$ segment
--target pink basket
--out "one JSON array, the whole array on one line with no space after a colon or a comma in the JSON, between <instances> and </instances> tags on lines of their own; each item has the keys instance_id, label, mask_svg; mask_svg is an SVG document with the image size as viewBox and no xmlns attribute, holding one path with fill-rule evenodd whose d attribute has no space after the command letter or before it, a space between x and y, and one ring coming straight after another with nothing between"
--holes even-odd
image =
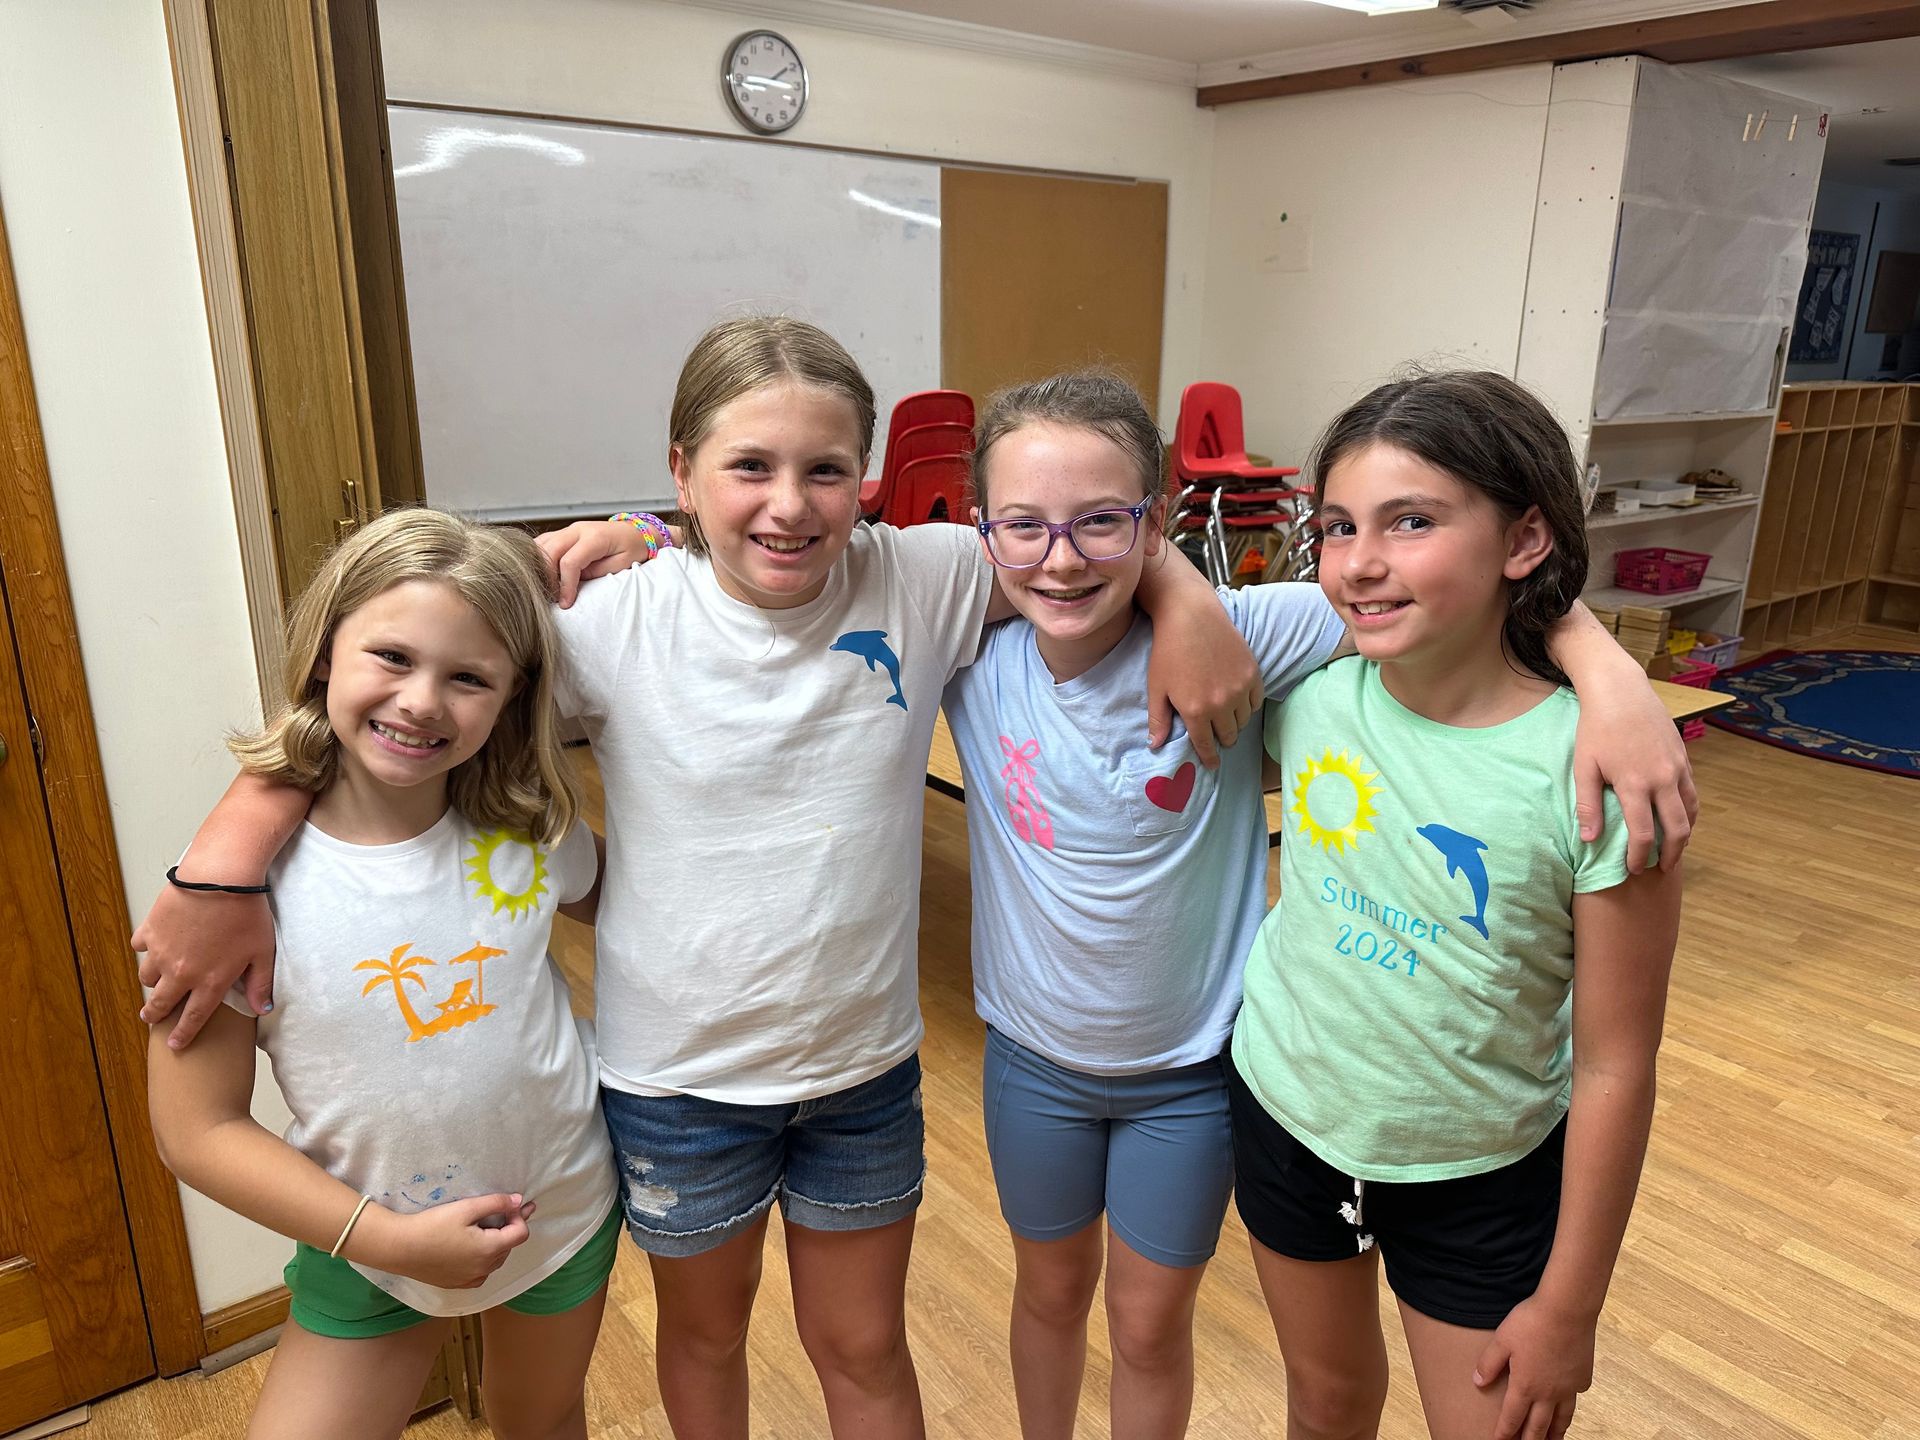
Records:
<instances>
[{"instance_id":1,"label":"pink basket","mask_svg":"<svg viewBox=\"0 0 1920 1440\"><path fill-rule=\"evenodd\" d=\"M1665 594L1697 588L1701 583L1711 556L1706 553L1655 547L1620 551L1616 556L1615 580L1618 587L1646 593Z\"/></svg>"},{"instance_id":2,"label":"pink basket","mask_svg":"<svg viewBox=\"0 0 1920 1440\"><path fill-rule=\"evenodd\" d=\"M1700 661L1690 656L1675 659L1670 683L1704 689L1709 688L1712 681L1720 671L1718 666Z\"/></svg>"},{"instance_id":3,"label":"pink basket","mask_svg":"<svg viewBox=\"0 0 1920 1440\"><path fill-rule=\"evenodd\" d=\"M1675 684L1706 689L1719 672L1719 666L1689 657L1680 657L1675 660L1671 682ZM1690 742L1704 735L1707 726L1704 718L1696 717L1681 723L1680 731L1683 741Z\"/></svg>"}]
</instances>

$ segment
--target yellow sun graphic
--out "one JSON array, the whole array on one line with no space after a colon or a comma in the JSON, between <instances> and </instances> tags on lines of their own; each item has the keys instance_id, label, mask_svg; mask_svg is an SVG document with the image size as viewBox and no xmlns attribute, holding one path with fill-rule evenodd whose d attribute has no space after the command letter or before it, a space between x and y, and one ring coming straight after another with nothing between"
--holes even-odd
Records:
<instances>
[{"instance_id":1,"label":"yellow sun graphic","mask_svg":"<svg viewBox=\"0 0 1920 1440\"><path fill-rule=\"evenodd\" d=\"M1295 778L1293 811L1300 817L1300 828L1313 843L1326 850L1338 851L1356 843L1361 833L1374 831L1372 821L1377 812L1369 801L1384 787L1369 783L1377 779L1377 773L1365 771L1362 761L1342 750L1337 756L1329 747L1318 761L1310 759ZM1319 813L1315 814L1316 781Z\"/></svg>"},{"instance_id":2,"label":"yellow sun graphic","mask_svg":"<svg viewBox=\"0 0 1920 1440\"><path fill-rule=\"evenodd\" d=\"M547 871L545 854L526 833L501 829L476 838L473 842L475 853L466 863L469 876L481 897L491 900L494 914L505 909L511 919L536 909L539 896L548 892L545 883ZM509 852L524 850L531 858L531 868L524 889L515 892L504 889L493 875L494 861L504 847L510 847Z\"/></svg>"}]
</instances>

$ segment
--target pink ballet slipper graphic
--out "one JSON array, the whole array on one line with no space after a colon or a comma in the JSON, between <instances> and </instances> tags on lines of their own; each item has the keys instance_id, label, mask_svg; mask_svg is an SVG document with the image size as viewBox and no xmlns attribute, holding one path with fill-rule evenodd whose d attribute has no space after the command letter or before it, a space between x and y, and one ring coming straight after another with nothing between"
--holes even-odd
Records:
<instances>
[{"instance_id":1,"label":"pink ballet slipper graphic","mask_svg":"<svg viewBox=\"0 0 1920 1440\"><path fill-rule=\"evenodd\" d=\"M1033 763L1039 758L1038 740L1030 740L1018 746L1008 736L1000 736L1000 744L1008 762L1000 772L1005 782L1005 797L1016 833L1021 838L1049 850L1053 849L1053 829L1050 818L1034 786L1036 775Z\"/></svg>"}]
</instances>

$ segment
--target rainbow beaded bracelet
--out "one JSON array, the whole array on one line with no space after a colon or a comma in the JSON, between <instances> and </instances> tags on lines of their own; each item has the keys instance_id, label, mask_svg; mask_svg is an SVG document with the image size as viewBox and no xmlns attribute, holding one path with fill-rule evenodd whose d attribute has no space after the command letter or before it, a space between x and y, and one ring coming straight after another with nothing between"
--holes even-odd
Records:
<instances>
[{"instance_id":1,"label":"rainbow beaded bracelet","mask_svg":"<svg viewBox=\"0 0 1920 1440\"><path fill-rule=\"evenodd\" d=\"M647 547L649 561L663 549L673 548L674 542L670 531L664 521L652 513L623 511L609 517L612 523L630 523L640 534L643 542Z\"/></svg>"}]
</instances>

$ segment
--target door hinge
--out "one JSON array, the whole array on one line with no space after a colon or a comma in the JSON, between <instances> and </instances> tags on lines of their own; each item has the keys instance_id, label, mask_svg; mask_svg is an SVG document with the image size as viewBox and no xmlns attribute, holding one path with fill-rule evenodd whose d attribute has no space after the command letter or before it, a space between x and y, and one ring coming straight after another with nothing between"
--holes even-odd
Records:
<instances>
[{"instance_id":1,"label":"door hinge","mask_svg":"<svg viewBox=\"0 0 1920 1440\"><path fill-rule=\"evenodd\" d=\"M359 488L354 479L348 478L341 481L343 514L335 522L336 542L343 540L352 533L366 519L366 512L360 498Z\"/></svg>"}]
</instances>

